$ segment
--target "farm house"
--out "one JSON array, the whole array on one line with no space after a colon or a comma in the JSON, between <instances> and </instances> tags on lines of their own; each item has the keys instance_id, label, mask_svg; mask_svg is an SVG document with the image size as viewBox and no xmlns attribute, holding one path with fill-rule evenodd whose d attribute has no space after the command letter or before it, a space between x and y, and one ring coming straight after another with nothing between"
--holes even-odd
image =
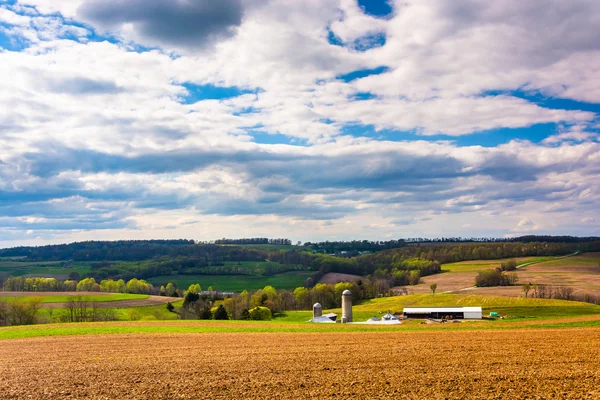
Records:
<instances>
[{"instance_id":1,"label":"farm house","mask_svg":"<svg viewBox=\"0 0 600 400\"><path fill-rule=\"evenodd\" d=\"M437 319L443 319L449 317L453 319L482 319L482 307L408 307L403 310L404 318L411 318L424 319L428 318Z\"/></svg>"}]
</instances>

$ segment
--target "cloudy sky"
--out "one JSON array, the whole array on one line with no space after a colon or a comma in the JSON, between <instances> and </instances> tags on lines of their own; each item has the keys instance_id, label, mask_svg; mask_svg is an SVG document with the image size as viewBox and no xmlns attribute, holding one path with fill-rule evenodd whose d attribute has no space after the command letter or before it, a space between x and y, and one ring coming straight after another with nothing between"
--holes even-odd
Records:
<instances>
[{"instance_id":1,"label":"cloudy sky","mask_svg":"<svg viewBox=\"0 0 600 400\"><path fill-rule=\"evenodd\" d=\"M0 247L94 239L190 238L204 240L226 237L288 237L294 240L460 236L510 236L524 234L600 235L600 3L596 0L483 1L467 0L0 0Z\"/></svg>"}]
</instances>

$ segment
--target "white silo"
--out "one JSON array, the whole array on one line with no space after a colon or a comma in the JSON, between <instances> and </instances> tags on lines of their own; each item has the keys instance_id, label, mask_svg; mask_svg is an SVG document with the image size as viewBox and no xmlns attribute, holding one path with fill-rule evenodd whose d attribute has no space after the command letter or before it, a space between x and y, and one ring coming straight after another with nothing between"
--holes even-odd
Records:
<instances>
[{"instance_id":1,"label":"white silo","mask_svg":"<svg viewBox=\"0 0 600 400\"><path fill-rule=\"evenodd\" d=\"M344 290L342 294L342 321L348 322L352 322L352 294L350 290Z\"/></svg>"},{"instance_id":2,"label":"white silo","mask_svg":"<svg viewBox=\"0 0 600 400\"><path fill-rule=\"evenodd\" d=\"M321 317L322 315L322 307L320 303L315 303L313 306L313 318Z\"/></svg>"}]
</instances>

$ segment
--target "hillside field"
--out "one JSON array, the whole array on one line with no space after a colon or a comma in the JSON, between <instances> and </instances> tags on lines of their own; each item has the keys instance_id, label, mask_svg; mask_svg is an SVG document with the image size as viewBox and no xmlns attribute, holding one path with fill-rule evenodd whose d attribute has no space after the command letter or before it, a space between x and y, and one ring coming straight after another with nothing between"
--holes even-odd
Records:
<instances>
[{"instance_id":1,"label":"hillside field","mask_svg":"<svg viewBox=\"0 0 600 400\"><path fill-rule=\"evenodd\" d=\"M268 285L270 285L278 289L292 290L297 287L302 286L305 280L312 275L312 272L306 271L294 271L268 276L244 275L171 275L149 278L148 282L158 286L171 282L175 283L179 288L187 288L191 284L199 283L204 290L211 286L215 290L223 291L240 292L245 290L254 291L261 289Z\"/></svg>"},{"instance_id":2,"label":"hillside field","mask_svg":"<svg viewBox=\"0 0 600 400\"><path fill-rule=\"evenodd\" d=\"M494 269L507 260L476 260L442 265L442 273L423 277L420 284L413 286L404 286L410 294L431 293L430 284L437 283L437 292L459 292L465 289L474 290L481 295L496 295L518 297L524 295L519 284L524 283L542 284L556 286L571 286L576 294L586 293L600 296L600 253L585 253L581 255L561 258L553 257L525 257L516 259L519 265L529 264L512 272L517 274L518 281L516 286L484 288L473 288L477 273L487 269Z\"/></svg>"}]
</instances>

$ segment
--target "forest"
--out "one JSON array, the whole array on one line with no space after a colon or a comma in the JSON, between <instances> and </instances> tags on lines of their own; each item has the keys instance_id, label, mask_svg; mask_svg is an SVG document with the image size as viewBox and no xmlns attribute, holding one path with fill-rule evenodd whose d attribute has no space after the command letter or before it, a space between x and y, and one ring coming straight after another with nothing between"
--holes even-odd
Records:
<instances>
[{"instance_id":1,"label":"forest","mask_svg":"<svg viewBox=\"0 0 600 400\"><path fill-rule=\"evenodd\" d=\"M291 246L290 250L274 250L227 245L199 243L189 240L150 240L146 241L84 242L60 245L36 247L22 247L0 250L0 258L10 258L13 263L37 261L87 261L90 266L89 271L81 274L74 272L70 279L94 278L98 281L106 279L124 280L139 279L173 275L245 275L270 276L292 271L312 271L313 275L304 282L304 287L314 287L326 273L333 272L365 276L375 275L393 285L406 285L418 283L421 277L441 272L441 264L471 260L511 258L530 256L557 256L570 254L579 251L600 251L600 241L591 241L587 238L559 237L566 242L557 242L555 237L536 237L545 241L529 241L530 237L526 237L523 242L510 241L500 242L472 242L456 244L429 244L425 246L404 246L404 241L373 242L363 241L338 242L324 242L327 247L332 243L336 249L347 248L355 249L372 247L403 246L367 253L352 257L343 257L304 250L306 246ZM319 242L309 246L322 246Z\"/></svg>"}]
</instances>

